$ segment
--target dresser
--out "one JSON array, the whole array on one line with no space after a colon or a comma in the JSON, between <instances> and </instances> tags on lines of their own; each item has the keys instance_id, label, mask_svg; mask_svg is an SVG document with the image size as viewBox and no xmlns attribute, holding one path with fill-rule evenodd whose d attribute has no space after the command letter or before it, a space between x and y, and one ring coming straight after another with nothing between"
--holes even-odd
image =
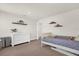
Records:
<instances>
[{"instance_id":1,"label":"dresser","mask_svg":"<svg viewBox=\"0 0 79 59\"><path fill-rule=\"evenodd\" d=\"M11 44L11 37L1 37L0 40L0 48L4 48L10 46Z\"/></svg>"},{"instance_id":2,"label":"dresser","mask_svg":"<svg viewBox=\"0 0 79 59\"><path fill-rule=\"evenodd\" d=\"M27 42L30 42L30 33L26 32L28 33L15 32L17 33L12 33L11 36L12 37L11 42L12 47L16 46L15 45Z\"/></svg>"}]
</instances>

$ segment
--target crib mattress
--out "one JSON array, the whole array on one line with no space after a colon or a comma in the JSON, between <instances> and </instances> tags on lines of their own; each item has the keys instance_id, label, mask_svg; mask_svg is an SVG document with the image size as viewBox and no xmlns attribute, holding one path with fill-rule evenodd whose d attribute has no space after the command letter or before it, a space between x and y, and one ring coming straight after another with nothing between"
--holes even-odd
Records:
<instances>
[{"instance_id":1,"label":"crib mattress","mask_svg":"<svg viewBox=\"0 0 79 59\"><path fill-rule=\"evenodd\" d=\"M63 38L64 39L60 38L44 38L46 39L41 39L46 42L55 44L59 45L70 48L77 50L79 50L79 41L76 41Z\"/></svg>"}]
</instances>

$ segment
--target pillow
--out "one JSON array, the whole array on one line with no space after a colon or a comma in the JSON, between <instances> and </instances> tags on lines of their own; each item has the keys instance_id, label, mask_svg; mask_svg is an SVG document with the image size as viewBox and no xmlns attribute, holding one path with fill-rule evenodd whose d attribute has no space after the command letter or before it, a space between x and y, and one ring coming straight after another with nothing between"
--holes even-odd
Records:
<instances>
[{"instance_id":1,"label":"pillow","mask_svg":"<svg viewBox=\"0 0 79 59\"><path fill-rule=\"evenodd\" d=\"M75 39L75 41L79 41L79 34Z\"/></svg>"},{"instance_id":2,"label":"pillow","mask_svg":"<svg viewBox=\"0 0 79 59\"><path fill-rule=\"evenodd\" d=\"M56 36L51 33L43 33L42 37L54 37Z\"/></svg>"}]
</instances>

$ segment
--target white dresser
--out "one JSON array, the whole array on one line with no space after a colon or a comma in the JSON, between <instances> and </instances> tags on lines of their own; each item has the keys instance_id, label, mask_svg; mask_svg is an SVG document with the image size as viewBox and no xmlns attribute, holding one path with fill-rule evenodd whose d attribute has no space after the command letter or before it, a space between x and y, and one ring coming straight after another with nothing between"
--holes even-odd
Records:
<instances>
[{"instance_id":1,"label":"white dresser","mask_svg":"<svg viewBox=\"0 0 79 59\"><path fill-rule=\"evenodd\" d=\"M26 32L28 33L15 32L16 33L12 33L11 36L12 38L11 43L12 47L15 45L27 42L30 42L30 33Z\"/></svg>"}]
</instances>

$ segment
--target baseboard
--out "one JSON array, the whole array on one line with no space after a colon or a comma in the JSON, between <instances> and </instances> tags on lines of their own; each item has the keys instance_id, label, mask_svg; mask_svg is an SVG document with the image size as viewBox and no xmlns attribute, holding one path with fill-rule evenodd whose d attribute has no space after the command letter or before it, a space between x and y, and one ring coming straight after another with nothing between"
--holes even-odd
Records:
<instances>
[{"instance_id":1,"label":"baseboard","mask_svg":"<svg viewBox=\"0 0 79 59\"><path fill-rule=\"evenodd\" d=\"M55 48L51 47L51 49L59 52L64 54L68 56L76 56L76 55L69 52L68 51L57 48Z\"/></svg>"}]
</instances>

